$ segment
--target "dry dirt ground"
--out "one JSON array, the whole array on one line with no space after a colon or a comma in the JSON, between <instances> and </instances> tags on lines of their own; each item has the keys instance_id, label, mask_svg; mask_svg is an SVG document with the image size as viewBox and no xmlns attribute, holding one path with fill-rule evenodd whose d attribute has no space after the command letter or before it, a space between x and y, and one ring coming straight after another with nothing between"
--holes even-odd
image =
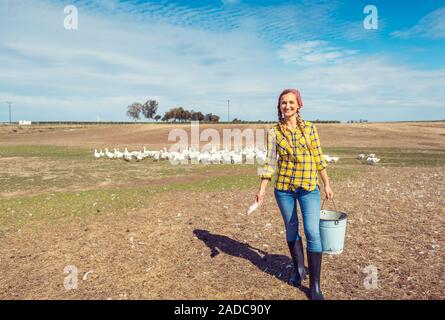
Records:
<instances>
[{"instance_id":1,"label":"dry dirt ground","mask_svg":"<svg viewBox=\"0 0 445 320\"><path fill-rule=\"evenodd\" d=\"M0 235L0 299L300 299L307 299L304 291L288 285L286 281L292 268L285 241L284 227L270 186L263 206L249 216L245 211L253 199L258 185L244 182L234 189L219 186L224 172L235 181L246 175L255 175L255 168L215 169L171 175L160 185L171 186L177 176L180 182L191 181L192 188L175 188L149 193L155 186L149 177L140 178L135 189L127 189L131 181L110 180L109 185L102 185L96 176L85 184L69 182L78 179L74 174L54 187L38 184L38 189L26 188L17 194L2 194L0 204L3 225ZM443 299L445 290L444 217L445 166L385 165L370 166L354 163L341 166L341 162L330 167L331 172L348 172L331 179L337 208L348 213L347 234L344 253L337 256L324 255L321 285L327 299ZM8 127L0 127L0 146L32 145L39 144L93 148L102 145L166 146L168 129L164 126L157 129L136 125L68 128L25 129L14 132ZM318 125L322 143L327 148L368 147L401 147L419 150L445 150L445 123L407 123L403 124ZM86 208L95 207L106 188L115 187L104 208L85 215ZM74 272L63 273L66 266L74 266L78 274L77 289L65 290L64 283ZM54 163L21 170L24 177L33 170L48 170L66 163L53 159ZM52 214L53 197L63 199L54 209L72 211L70 216ZM5 164L10 169L1 174L18 176L19 167ZM200 188L196 184L209 180L208 187ZM370 272L375 272L377 282L370 281ZM72 201L79 196L84 207ZM38 215L37 207L43 207L45 211ZM118 170L120 164L113 164L111 169ZM87 161L80 160L71 166ZM303 284L308 287L308 279Z\"/></svg>"},{"instance_id":2,"label":"dry dirt ground","mask_svg":"<svg viewBox=\"0 0 445 320\"><path fill-rule=\"evenodd\" d=\"M46 125L39 126L19 127L0 126L0 145L35 144L97 148L113 147L138 147L145 145L153 149L162 148L172 143L168 141L168 135L171 129L184 129L190 136L190 125L177 124L173 125L161 124L132 124L130 125L95 125L91 126L73 125L52 126ZM398 123L373 123L339 124L316 124L324 147L385 147L389 148L396 147L430 149L445 149L445 122L402 122ZM202 130L209 128L216 129L222 138L224 129L238 128L242 131L248 128L255 129L268 129L271 124L218 124L214 125L208 124L202 124L198 127Z\"/></svg>"}]
</instances>

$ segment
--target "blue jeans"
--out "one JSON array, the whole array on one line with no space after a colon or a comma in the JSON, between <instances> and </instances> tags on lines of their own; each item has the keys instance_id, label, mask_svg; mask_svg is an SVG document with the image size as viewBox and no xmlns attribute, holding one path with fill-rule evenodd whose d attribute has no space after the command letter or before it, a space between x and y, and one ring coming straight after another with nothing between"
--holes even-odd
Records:
<instances>
[{"instance_id":1,"label":"blue jeans","mask_svg":"<svg viewBox=\"0 0 445 320\"><path fill-rule=\"evenodd\" d=\"M298 188L294 191L285 191L274 189L275 197L285 224L287 241L297 241L301 238L298 232L299 221L298 223L297 206L296 202L297 198L302 212L304 231L307 241L307 250L310 252L322 252L322 247L320 235L320 194L318 186L312 191L308 191L302 188Z\"/></svg>"}]
</instances>

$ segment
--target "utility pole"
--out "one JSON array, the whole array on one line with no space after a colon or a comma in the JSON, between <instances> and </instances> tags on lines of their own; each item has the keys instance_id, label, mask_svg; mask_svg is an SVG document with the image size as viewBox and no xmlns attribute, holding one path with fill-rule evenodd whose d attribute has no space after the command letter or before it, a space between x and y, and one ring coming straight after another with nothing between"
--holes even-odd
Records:
<instances>
[{"instance_id":1,"label":"utility pole","mask_svg":"<svg viewBox=\"0 0 445 320\"><path fill-rule=\"evenodd\" d=\"M230 122L230 100L227 100L228 106L228 122Z\"/></svg>"},{"instance_id":2,"label":"utility pole","mask_svg":"<svg viewBox=\"0 0 445 320\"><path fill-rule=\"evenodd\" d=\"M12 102L8 101L4 102L7 103L9 106L9 122L11 125L11 108Z\"/></svg>"}]
</instances>

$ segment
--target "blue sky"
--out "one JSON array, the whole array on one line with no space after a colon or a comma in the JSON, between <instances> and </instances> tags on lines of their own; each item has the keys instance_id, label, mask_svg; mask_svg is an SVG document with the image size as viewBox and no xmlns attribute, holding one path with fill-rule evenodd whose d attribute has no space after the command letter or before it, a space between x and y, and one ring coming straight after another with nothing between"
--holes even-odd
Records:
<instances>
[{"instance_id":1,"label":"blue sky","mask_svg":"<svg viewBox=\"0 0 445 320\"><path fill-rule=\"evenodd\" d=\"M300 88L304 104L302 114L304 119L331 119L344 121L361 118L376 121L445 119L445 1L432 0L418 1L385 0L377 1L248 1L244 0L154 1L124 1L112 0L90 1L49 1L0 0L0 121L8 121L8 108L4 101L13 101L13 120L128 120L125 114L127 104L148 99L158 99L160 114L175 106L220 115L222 120L227 120L227 99L230 99L231 117L247 120L276 120L276 99L283 88ZM377 6L379 29L367 30L363 27L364 7L370 4ZM63 26L65 6L70 4L78 8L78 30L66 30Z\"/></svg>"}]
</instances>

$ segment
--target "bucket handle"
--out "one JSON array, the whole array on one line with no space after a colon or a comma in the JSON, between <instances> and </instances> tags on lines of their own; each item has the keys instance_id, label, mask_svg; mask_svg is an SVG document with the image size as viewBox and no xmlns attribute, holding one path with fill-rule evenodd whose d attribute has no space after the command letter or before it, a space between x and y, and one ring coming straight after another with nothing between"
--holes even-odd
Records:
<instances>
[{"instance_id":1,"label":"bucket handle","mask_svg":"<svg viewBox=\"0 0 445 320\"><path fill-rule=\"evenodd\" d=\"M331 199L334 204L334 207L335 211L338 211L336 208L335 202L333 198ZM322 210L326 199L323 199L322 206L321 205L321 210Z\"/></svg>"}]
</instances>

